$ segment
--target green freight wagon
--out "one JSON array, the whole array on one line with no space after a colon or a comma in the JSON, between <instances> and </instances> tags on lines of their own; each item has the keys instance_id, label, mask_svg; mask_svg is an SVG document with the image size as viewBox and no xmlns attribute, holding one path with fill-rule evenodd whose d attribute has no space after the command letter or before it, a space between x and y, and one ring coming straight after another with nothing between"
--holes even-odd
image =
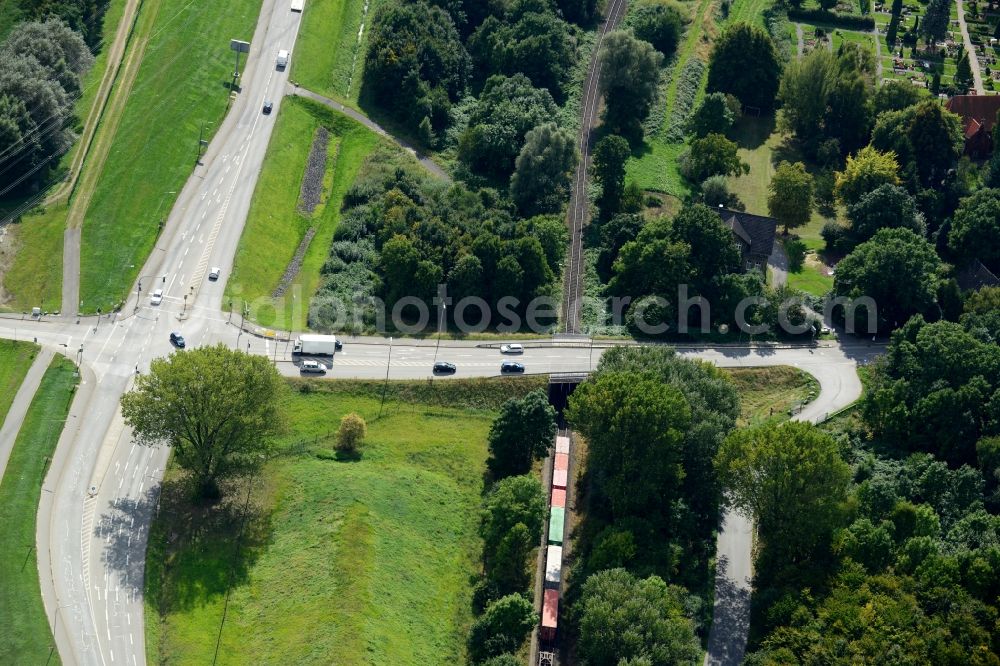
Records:
<instances>
[{"instance_id":1,"label":"green freight wagon","mask_svg":"<svg viewBox=\"0 0 1000 666\"><path fill-rule=\"evenodd\" d=\"M565 509L561 507L552 507L550 511L550 516L548 538L548 544L557 545L561 546L563 543L563 537L565 514Z\"/></svg>"}]
</instances>

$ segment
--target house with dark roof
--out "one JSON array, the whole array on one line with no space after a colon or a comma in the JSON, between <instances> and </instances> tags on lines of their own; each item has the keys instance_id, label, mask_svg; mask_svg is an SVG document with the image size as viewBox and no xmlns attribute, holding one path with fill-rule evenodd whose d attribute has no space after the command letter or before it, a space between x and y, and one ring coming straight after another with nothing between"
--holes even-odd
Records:
<instances>
[{"instance_id":1,"label":"house with dark roof","mask_svg":"<svg viewBox=\"0 0 1000 666\"><path fill-rule=\"evenodd\" d=\"M741 265L745 271L756 269L765 272L768 260L772 252L776 233L777 223L774 218L750 214L745 212L732 210L725 208L720 205L717 211L723 222L732 232L741 252Z\"/></svg>"},{"instance_id":2,"label":"house with dark roof","mask_svg":"<svg viewBox=\"0 0 1000 666\"><path fill-rule=\"evenodd\" d=\"M997 114L1000 109L1000 96L994 95L955 95L946 102L945 108L961 117L964 142L964 154L973 159L986 159L992 154L993 148L992 131L997 119Z\"/></svg>"}]
</instances>

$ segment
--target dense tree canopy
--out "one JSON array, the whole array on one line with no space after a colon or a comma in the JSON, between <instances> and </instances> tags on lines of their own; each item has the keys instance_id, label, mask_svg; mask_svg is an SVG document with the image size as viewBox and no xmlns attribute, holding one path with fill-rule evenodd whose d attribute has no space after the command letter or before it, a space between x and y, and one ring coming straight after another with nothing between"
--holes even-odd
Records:
<instances>
[{"instance_id":1,"label":"dense tree canopy","mask_svg":"<svg viewBox=\"0 0 1000 666\"><path fill-rule=\"evenodd\" d=\"M788 65L781 80L778 96L782 103L782 122L793 131L806 153L815 157L821 145L834 141L842 153L854 152L867 142L871 126L870 100L872 95L875 64L870 53L846 42L835 54L825 49L814 49L807 56Z\"/></svg>"},{"instance_id":2,"label":"dense tree canopy","mask_svg":"<svg viewBox=\"0 0 1000 666\"><path fill-rule=\"evenodd\" d=\"M867 241L881 229L888 228L906 228L921 236L926 234L926 225L914 199L901 187L890 184L884 184L865 194L855 203L848 207L847 215L851 223L851 235L853 243L861 243Z\"/></svg>"},{"instance_id":3,"label":"dense tree canopy","mask_svg":"<svg viewBox=\"0 0 1000 666\"><path fill-rule=\"evenodd\" d=\"M653 45L656 50L668 57L674 53L683 30L684 16L679 6L670 2L647 1L638 3L630 10L627 20L636 37Z\"/></svg>"},{"instance_id":4,"label":"dense tree canopy","mask_svg":"<svg viewBox=\"0 0 1000 666\"><path fill-rule=\"evenodd\" d=\"M557 107L552 97L547 90L533 87L529 79L521 73L510 77L495 75L487 80L475 107L470 116L468 126L459 144L459 157L477 172L497 177L507 178L515 168L517 157L523 146L527 132L547 121L555 114Z\"/></svg>"},{"instance_id":5,"label":"dense tree canopy","mask_svg":"<svg viewBox=\"0 0 1000 666\"><path fill-rule=\"evenodd\" d=\"M257 469L269 451L273 436L280 431L283 422L280 405L284 382L267 357L245 354L219 345L212 347L203 347L153 360L149 373L136 376L134 388L122 397L122 414L140 445L157 445L164 442L173 447L175 461L191 474L196 488L204 497L216 497L219 493L218 481Z\"/></svg>"},{"instance_id":6,"label":"dense tree canopy","mask_svg":"<svg viewBox=\"0 0 1000 666\"><path fill-rule=\"evenodd\" d=\"M701 658L701 647L694 633L694 625L684 610L685 592L682 588L667 585L661 578L654 576L644 579L638 579L623 569L611 569L591 575L584 583L578 611L580 630L578 650L583 660L590 666L618 666L623 663L647 663L653 666L673 666L696 663Z\"/></svg>"},{"instance_id":7,"label":"dense tree canopy","mask_svg":"<svg viewBox=\"0 0 1000 666\"><path fill-rule=\"evenodd\" d=\"M366 55L364 84L377 101L415 131L424 118L429 118L434 131L442 131L447 124L450 102L457 100L464 90L471 71L471 63L451 16L443 9L419 0L406 3L391 2L380 5L373 18Z\"/></svg>"},{"instance_id":8,"label":"dense tree canopy","mask_svg":"<svg viewBox=\"0 0 1000 666\"><path fill-rule=\"evenodd\" d=\"M954 464L976 462L975 444L981 436L1000 433L1000 349L990 336L976 327L977 318L969 317L964 325L948 322L927 323L922 317L915 317L894 333L884 365L877 366L863 408L866 422L878 438L904 450L931 452Z\"/></svg>"},{"instance_id":9,"label":"dense tree canopy","mask_svg":"<svg viewBox=\"0 0 1000 666\"><path fill-rule=\"evenodd\" d=\"M589 447L588 466L599 476L595 480L604 496L609 498L614 516L640 515L651 507L668 505L682 478L683 438L691 423L690 407L679 390L653 380L622 373L602 373L595 380L581 384L573 394L567 417L577 431L587 438Z\"/></svg>"},{"instance_id":10,"label":"dense tree canopy","mask_svg":"<svg viewBox=\"0 0 1000 666\"><path fill-rule=\"evenodd\" d=\"M544 123L529 131L525 137L525 142L515 162L515 170L510 183L510 192L521 213L528 215L557 212L561 210L568 196L570 182L579 159L575 136L567 130L561 129L554 123Z\"/></svg>"},{"instance_id":11,"label":"dense tree canopy","mask_svg":"<svg viewBox=\"0 0 1000 666\"><path fill-rule=\"evenodd\" d=\"M916 314L936 314L937 292L941 277L942 262L929 242L908 228L881 229L868 241L861 244L838 264L834 285L835 294L852 298L867 296L873 299L877 312L877 329L883 332L890 330ZM867 330L865 326L872 314L865 308L860 308L854 327L860 332Z\"/></svg>"},{"instance_id":12,"label":"dense tree canopy","mask_svg":"<svg viewBox=\"0 0 1000 666\"><path fill-rule=\"evenodd\" d=\"M605 101L604 122L611 131L636 140L642 137L641 123L648 115L655 97L663 56L648 43L636 38L628 31L614 31L604 38L599 55L602 74L599 81L600 89Z\"/></svg>"},{"instance_id":13,"label":"dense tree canopy","mask_svg":"<svg viewBox=\"0 0 1000 666\"><path fill-rule=\"evenodd\" d=\"M593 174L601 188L601 193L598 203L603 217L609 217L619 211L621 199L624 191L625 179L625 167L630 154L628 143L624 138L616 135L608 135L600 140L594 148L592 159L592 166Z\"/></svg>"},{"instance_id":14,"label":"dense tree canopy","mask_svg":"<svg viewBox=\"0 0 1000 666\"><path fill-rule=\"evenodd\" d=\"M549 3L535 0L516 0L505 16L488 16L469 39L469 50L481 75L498 74L512 75L523 74L537 87L547 89L555 99L563 99L563 89L576 58L576 42L568 24L557 16Z\"/></svg>"},{"instance_id":15,"label":"dense tree canopy","mask_svg":"<svg viewBox=\"0 0 1000 666\"><path fill-rule=\"evenodd\" d=\"M506 477L498 482L485 498L480 532L484 542L484 551L488 554L495 553L500 543L516 525L523 524L536 543L540 537L547 507L546 498L538 479L530 475Z\"/></svg>"},{"instance_id":16,"label":"dense tree canopy","mask_svg":"<svg viewBox=\"0 0 1000 666\"><path fill-rule=\"evenodd\" d=\"M713 133L724 135L732 126L739 114L739 101L731 95L716 92L707 94L692 113L688 120L688 129L694 136L701 138Z\"/></svg>"},{"instance_id":17,"label":"dense tree canopy","mask_svg":"<svg viewBox=\"0 0 1000 666\"><path fill-rule=\"evenodd\" d=\"M761 28L740 21L727 27L716 41L710 60L708 78L708 91L733 94L744 105L765 112L773 108L777 96L781 66L771 37Z\"/></svg>"},{"instance_id":18,"label":"dense tree canopy","mask_svg":"<svg viewBox=\"0 0 1000 666\"><path fill-rule=\"evenodd\" d=\"M842 459L836 442L810 424L798 422L780 424L770 423L732 433L725 441L719 451L717 461L721 482L730 492L735 506L753 515L766 548L773 554L782 553L793 559L806 558L832 533L837 524L841 502L845 499L850 473L848 465Z\"/></svg>"},{"instance_id":19,"label":"dense tree canopy","mask_svg":"<svg viewBox=\"0 0 1000 666\"><path fill-rule=\"evenodd\" d=\"M547 395L538 389L521 398L515 398L505 402L491 427L488 439L490 454L488 465L495 478L529 473L535 460L543 458L552 446L556 432L555 412L548 402Z\"/></svg>"},{"instance_id":20,"label":"dense tree canopy","mask_svg":"<svg viewBox=\"0 0 1000 666\"><path fill-rule=\"evenodd\" d=\"M478 663L490 658L499 656L505 653L517 651L536 623L535 609L532 603L519 594L511 594L495 601L473 625L468 641L469 655L473 663Z\"/></svg>"},{"instance_id":21,"label":"dense tree canopy","mask_svg":"<svg viewBox=\"0 0 1000 666\"><path fill-rule=\"evenodd\" d=\"M0 191L9 188L25 191L41 182L58 162L58 157L68 150L74 138L71 127L75 101L80 89L80 79L92 64L93 58L81 35L57 18L42 23L28 22L17 25L0 48L0 168Z\"/></svg>"},{"instance_id":22,"label":"dense tree canopy","mask_svg":"<svg viewBox=\"0 0 1000 666\"><path fill-rule=\"evenodd\" d=\"M954 217L948 239L949 247L961 260L978 259L994 269L1000 269L1000 189L982 189L962 201Z\"/></svg>"}]
</instances>

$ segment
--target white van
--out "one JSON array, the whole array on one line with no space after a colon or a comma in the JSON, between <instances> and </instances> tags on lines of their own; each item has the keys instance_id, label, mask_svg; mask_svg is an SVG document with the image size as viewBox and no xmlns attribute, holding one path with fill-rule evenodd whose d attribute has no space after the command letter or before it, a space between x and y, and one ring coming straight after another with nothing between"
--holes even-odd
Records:
<instances>
[{"instance_id":1,"label":"white van","mask_svg":"<svg viewBox=\"0 0 1000 666\"><path fill-rule=\"evenodd\" d=\"M290 6L292 12L302 12L304 8L304 0L291 0L291 8Z\"/></svg>"},{"instance_id":2,"label":"white van","mask_svg":"<svg viewBox=\"0 0 1000 666\"><path fill-rule=\"evenodd\" d=\"M287 67L289 59L289 51L285 50L279 50L276 63L279 70Z\"/></svg>"}]
</instances>

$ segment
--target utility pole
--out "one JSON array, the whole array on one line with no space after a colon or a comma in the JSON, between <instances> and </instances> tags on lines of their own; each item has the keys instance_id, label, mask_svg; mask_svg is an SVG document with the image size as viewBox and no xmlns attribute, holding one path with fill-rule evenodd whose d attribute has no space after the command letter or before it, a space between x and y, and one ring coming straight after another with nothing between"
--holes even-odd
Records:
<instances>
[{"instance_id":1,"label":"utility pole","mask_svg":"<svg viewBox=\"0 0 1000 666\"><path fill-rule=\"evenodd\" d=\"M385 397L391 364L392 341L392 337L390 337L389 346L389 350L385 380L382 393L378 418L381 418Z\"/></svg>"}]
</instances>

